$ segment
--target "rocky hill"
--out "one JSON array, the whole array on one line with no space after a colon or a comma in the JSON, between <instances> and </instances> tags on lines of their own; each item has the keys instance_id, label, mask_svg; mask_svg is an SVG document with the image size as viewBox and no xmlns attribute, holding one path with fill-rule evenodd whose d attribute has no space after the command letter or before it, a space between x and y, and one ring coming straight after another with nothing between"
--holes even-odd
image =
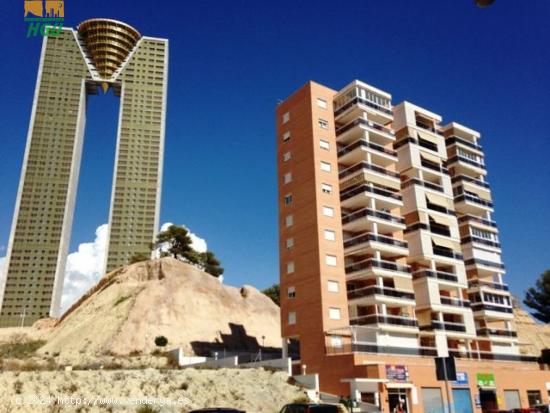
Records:
<instances>
[{"instance_id":1,"label":"rocky hill","mask_svg":"<svg viewBox=\"0 0 550 413\"><path fill-rule=\"evenodd\" d=\"M251 286L237 288L221 284L218 279L192 266L171 258L156 259L127 266L106 275L70 309L45 337L47 344L38 351L43 354L107 354L126 355L132 353L147 353L155 350L154 337L163 335L169 342L167 348L182 347L187 354L207 355L212 350L242 350L257 351L260 344L266 347L281 347L279 308L267 297Z\"/></svg>"}]
</instances>

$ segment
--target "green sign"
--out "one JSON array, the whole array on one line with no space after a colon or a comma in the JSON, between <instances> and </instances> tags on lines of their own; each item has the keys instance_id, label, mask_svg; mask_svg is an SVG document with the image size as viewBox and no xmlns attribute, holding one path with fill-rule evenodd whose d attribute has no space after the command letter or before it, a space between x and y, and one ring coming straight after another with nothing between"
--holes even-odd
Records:
<instances>
[{"instance_id":1,"label":"green sign","mask_svg":"<svg viewBox=\"0 0 550 413\"><path fill-rule=\"evenodd\" d=\"M477 373L476 377L477 381L477 385L483 387L496 387L494 375L493 373Z\"/></svg>"}]
</instances>

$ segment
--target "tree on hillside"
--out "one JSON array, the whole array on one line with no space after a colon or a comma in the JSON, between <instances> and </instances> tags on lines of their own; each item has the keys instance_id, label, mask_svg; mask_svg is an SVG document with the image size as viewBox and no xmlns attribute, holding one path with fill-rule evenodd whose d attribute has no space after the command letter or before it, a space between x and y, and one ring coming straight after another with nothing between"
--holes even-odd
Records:
<instances>
[{"instance_id":1,"label":"tree on hillside","mask_svg":"<svg viewBox=\"0 0 550 413\"><path fill-rule=\"evenodd\" d=\"M535 318L545 323L550 323L550 270L547 270L541 274L534 287L529 288L526 292L523 302L525 305L534 310L532 314Z\"/></svg>"},{"instance_id":2,"label":"tree on hillside","mask_svg":"<svg viewBox=\"0 0 550 413\"><path fill-rule=\"evenodd\" d=\"M261 292L270 298L271 298L274 303L278 305L280 305L280 286L279 284L275 284L270 287L266 289L265 289Z\"/></svg>"},{"instance_id":3,"label":"tree on hillside","mask_svg":"<svg viewBox=\"0 0 550 413\"><path fill-rule=\"evenodd\" d=\"M186 228L174 225L170 225L166 230L159 233L153 247L159 248L164 246L168 246L168 253L176 259L183 258L187 261L195 264L199 262L199 257L195 250L192 247L192 241L189 232Z\"/></svg>"},{"instance_id":4,"label":"tree on hillside","mask_svg":"<svg viewBox=\"0 0 550 413\"><path fill-rule=\"evenodd\" d=\"M199 263L203 266L205 272L209 273L215 277L220 277L224 272L224 268L221 267L221 262L217 259L212 251L208 251L200 254L200 259Z\"/></svg>"}]
</instances>

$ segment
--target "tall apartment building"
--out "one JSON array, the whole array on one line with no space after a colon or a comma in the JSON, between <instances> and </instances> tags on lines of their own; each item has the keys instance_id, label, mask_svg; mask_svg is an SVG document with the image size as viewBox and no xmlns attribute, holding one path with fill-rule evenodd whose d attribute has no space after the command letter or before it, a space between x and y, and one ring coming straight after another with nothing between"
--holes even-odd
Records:
<instances>
[{"instance_id":1,"label":"tall apartment building","mask_svg":"<svg viewBox=\"0 0 550 413\"><path fill-rule=\"evenodd\" d=\"M401 399L408 412L443 411L443 404L453 402L457 411L466 412L526 406L534 400L548 401L546 385L550 385L550 373L541 371L535 357L520 354L512 322L510 295L504 282L496 226L491 218L492 206L478 133L457 123L441 126L441 116L406 101L393 107L390 94L360 81L353 81L339 92L310 81L277 106L276 115L280 243L281 319L284 353L293 355L295 374L319 374L321 390L338 395L350 395L364 410L392 411ZM436 356L454 356L461 380L454 383L448 399L434 372Z\"/></svg>"},{"instance_id":2,"label":"tall apartment building","mask_svg":"<svg viewBox=\"0 0 550 413\"><path fill-rule=\"evenodd\" d=\"M74 209L85 126L88 95L97 94L100 87L105 92L110 88L120 99L120 104L114 173L109 220L109 236L106 266L107 272L126 263L136 253L149 253L149 245L157 231L160 205L165 121L168 60L168 40L142 36L136 29L124 23L108 19L91 19L80 24L77 29L64 28L58 37L44 37L22 171L7 254L7 275L0 301L0 327L26 325L46 316L58 316Z\"/></svg>"}]
</instances>

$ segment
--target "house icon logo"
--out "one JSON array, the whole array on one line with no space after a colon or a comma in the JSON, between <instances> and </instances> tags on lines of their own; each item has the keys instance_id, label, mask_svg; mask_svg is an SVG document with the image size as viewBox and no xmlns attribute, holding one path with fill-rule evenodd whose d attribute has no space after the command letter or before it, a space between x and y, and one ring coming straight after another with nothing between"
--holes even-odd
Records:
<instances>
[{"instance_id":1,"label":"house icon logo","mask_svg":"<svg viewBox=\"0 0 550 413\"><path fill-rule=\"evenodd\" d=\"M61 32L63 26L64 16L64 0L24 0L24 21L28 23L27 33L27 37L44 36L58 36Z\"/></svg>"}]
</instances>

